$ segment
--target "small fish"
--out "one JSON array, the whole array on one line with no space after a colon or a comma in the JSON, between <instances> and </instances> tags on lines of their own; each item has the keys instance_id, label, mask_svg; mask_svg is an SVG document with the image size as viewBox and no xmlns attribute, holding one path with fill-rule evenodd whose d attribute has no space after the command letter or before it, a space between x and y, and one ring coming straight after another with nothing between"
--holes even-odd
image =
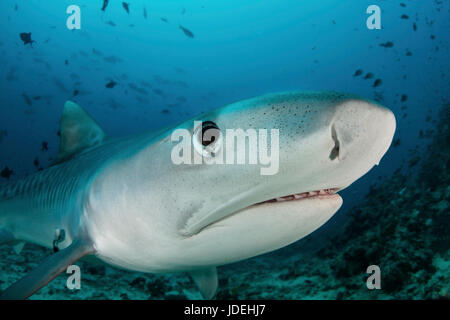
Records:
<instances>
[{"instance_id":1,"label":"small fish","mask_svg":"<svg viewBox=\"0 0 450 320\"><path fill-rule=\"evenodd\" d=\"M168 23L168 20L166 18L162 17L161 20L166 23Z\"/></svg>"},{"instance_id":2,"label":"small fish","mask_svg":"<svg viewBox=\"0 0 450 320\"><path fill-rule=\"evenodd\" d=\"M384 98L383 94L379 92L375 92L374 96L374 100L380 103L383 103L384 99Z\"/></svg>"},{"instance_id":3,"label":"small fish","mask_svg":"<svg viewBox=\"0 0 450 320\"><path fill-rule=\"evenodd\" d=\"M79 90L74 90L73 92L73 96L77 96L79 94Z\"/></svg>"},{"instance_id":4,"label":"small fish","mask_svg":"<svg viewBox=\"0 0 450 320\"><path fill-rule=\"evenodd\" d=\"M13 174L13 170L9 169L6 165L3 170L0 173L0 175L2 178L9 179L12 174Z\"/></svg>"},{"instance_id":5,"label":"small fish","mask_svg":"<svg viewBox=\"0 0 450 320\"><path fill-rule=\"evenodd\" d=\"M186 36L190 38L194 38L194 34L189 30L180 25L179 24L179 28L183 31Z\"/></svg>"},{"instance_id":6,"label":"small fish","mask_svg":"<svg viewBox=\"0 0 450 320\"><path fill-rule=\"evenodd\" d=\"M103 53L100 51L94 48L92 49L92 53L96 55L101 57L102 55L103 57Z\"/></svg>"},{"instance_id":7,"label":"small fish","mask_svg":"<svg viewBox=\"0 0 450 320\"><path fill-rule=\"evenodd\" d=\"M39 96L35 96L34 95L33 100L39 100L43 97Z\"/></svg>"},{"instance_id":8,"label":"small fish","mask_svg":"<svg viewBox=\"0 0 450 320\"><path fill-rule=\"evenodd\" d=\"M406 4L402 3L400 3L401 8L402 7L406 7Z\"/></svg>"},{"instance_id":9,"label":"small fish","mask_svg":"<svg viewBox=\"0 0 450 320\"><path fill-rule=\"evenodd\" d=\"M146 87L151 88L151 84L149 82L145 81L141 81L141 84Z\"/></svg>"},{"instance_id":10,"label":"small fish","mask_svg":"<svg viewBox=\"0 0 450 320\"><path fill-rule=\"evenodd\" d=\"M104 60L105 61L112 64L115 64L123 61L123 60L115 56L107 56L109 57L105 57Z\"/></svg>"},{"instance_id":11,"label":"small fish","mask_svg":"<svg viewBox=\"0 0 450 320\"><path fill-rule=\"evenodd\" d=\"M3 139L3 138L7 136L8 134L7 130L0 130L0 143Z\"/></svg>"},{"instance_id":12,"label":"small fish","mask_svg":"<svg viewBox=\"0 0 450 320\"><path fill-rule=\"evenodd\" d=\"M163 109L161 112L164 114L170 114L170 110L166 109Z\"/></svg>"},{"instance_id":13,"label":"small fish","mask_svg":"<svg viewBox=\"0 0 450 320\"><path fill-rule=\"evenodd\" d=\"M43 140L42 145L41 151L48 151L48 142L44 141Z\"/></svg>"},{"instance_id":14,"label":"small fish","mask_svg":"<svg viewBox=\"0 0 450 320\"><path fill-rule=\"evenodd\" d=\"M187 83L183 81L174 81L173 84L184 88L188 88L189 87Z\"/></svg>"},{"instance_id":15,"label":"small fish","mask_svg":"<svg viewBox=\"0 0 450 320\"><path fill-rule=\"evenodd\" d=\"M409 16L405 14L404 13L401 17L401 19L405 19L405 20L409 19Z\"/></svg>"},{"instance_id":16,"label":"small fish","mask_svg":"<svg viewBox=\"0 0 450 320\"><path fill-rule=\"evenodd\" d=\"M115 27L116 25L113 21L109 20L111 21L109 21L105 23L111 26Z\"/></svg>"},{"instance_id":17,"label":"small fish","mask_svg":"<svg viewBox=\"0 0 450 320\"><path fill-rule=\"evenodd\" d=\"M153 89L153 92L158 95L160 96L164 96L164 92L162 90L158 89L154 88L156 89Z\"/></svg>"},{"instance_id":18,"label":"small fish","mask_svg":"<svg viewBox=\"0 0 450 320\"><path fill-rule=\"evenodd\" d=\"M65 63L66 66L70 65L69 64L68 60L66 59L64 63Z\"/></svg>"},{"instance_id":19,"label":"small fish","mask_svg":"<svg viewBox=\"0 0 450 320\"><path fill-rule=\"evenodd\" d=\"M122 1L122 6L129 15L129 3L123 2Z\"/></svg>"},{"instance_id":20,"label":"small fish","mask_svg":"<svg viewBox=\"0 0 450 320\"><path fill-rule=\"evenodd\" d=\"M58 89L65 93L68 93L69 91L61 80L55 77L53 79L54 84L58 87Z\"/></svg>"},{"instance_id":21,"label":"small fish","mask_svg":"<svg viewBox=\"0 0 450 320\"><path fill-rule=\"evenodd\" d=\"M113 88L115 87L117 83L114 81L112 80L108 82L105 87L108 88Z\"/></svg>"},{"instance_id":22,"label":"small fish","mask_svg":"<svg viewBox=\"0 0 450 320\"><path fill-rule=\"evenodd\" d=\"M404 102L408 100L408 96L406 94L402 94L401 98L401 102Z\"/></svg>"},{"instance_id":23,"label":"small fish","mask_svg":"<svg viewBox=\"0 0 450 320\"><path fill-rule=\"evenodd\" d=\"M393 147L397 147L400 146L401 142L400 138L396 138L398 139L395 139L393 143Z\"/></svg>"},{"instance_id":24,"label":"small fish","mask_svg":"<svg viewBox=\"0 0 450 320\"><path fill-rule=\"evenodd\" d=\"M130 83L129 82L128 87L131 89L141 94L146 95L149 93L143 88L140 88L136 85L134 83Z\"/></svg>"},{"instance_id":25,"label":"small fish","mask_svg":"<svg viewBox=\"0 0 450 320\"><path fill-rule=\"evenodd\" d=\"M146 20L147 18L147 11L145 6L143 9L143 15Z\"/></svg>"},{"instance_id":26,"label":"small fish","mask_svg":"<svg viewBox=\"0 0 450 320\"><path fill-rule=\"evenodd\" d=\"M416 31L417 31L417 25L414 21L413 26L413 30Z\"/></svg>"},{"instance_id":27,"label":"small fish","mask_svg":"<svg viewBox=\"0 0 450 320\"><path fill-rule=\"evenodd\" d=\"M186 12L186 10L183 6L181 13L183 16Z\"/></svg>"},{"instance_id":28,"label":"small fish","mask_svg":"<svg viewBox=\"0 0 450 320\"><path fill-rule=\"evenodd\" d=\"M39 166L39 161L37 157L36 157L33 162L36 168L37 167Z\"/></svg>"},{"instance_id":29,"label":"small fish","mask_svg":"<svg viewBox=\"0 0 450 320\"><path fill-rule=\"evenodd\" d=\"M357 70L356 70L353 76L355 77L358 76L362 75L363 71L364 70L359 69Z\"/></svg>"},{"instance_id":30,"label":"small fish","mask_svg":"<svg viewBox=\"0 0 450 320\"><path fill-rule=\"evenodd\" d=\"M394 43L390 41L386 41L388 42L382 43L379 45L386 48L392 48L394 45Z\"/></svg>"},{"instance_id":31,"label":"small fish","mask_svg":"<svg viewBox=\"0 0 450 320\"><path fill-rule=\"evenodd\" d=\"M154 75L154 80L159 83L162 84L169 84L170 81L158 75Z\"/></svg>"},{"instance_id":32,"label":"small fish","mask_svg":"<svg viewBox=\"0 0 450 320\"><path fill-rule=\"evenodd\" d=\"M18 68L17 66L12 66L7 73L6 78L7 81L11 81L18 80L17 76L16 76Z\"/></svg>"},{"instance_id":33,"label":"small fish","mask_svg":"<svg viewBox=\"0 0 450 320\"><path fill-rule=\"evenodd\" d=\"M23 92L22 96L24 99L27 105L30 106L32 105L32 102L30 98L24 93Z\"/></svg>"},{"instance_id":34,"label":"small fish","mask_svg":"<svg viewBox=\"0 0 450 320\"><path fill-rule=\"evenodd\" d=\"M376 79L373 85L373 87L377 87L381 85L382 84L382 80L380 79Z\"/></svg>"},{"instance_id":35,"label":"small fish","mask_svg":"<svg viewBox=\"0 0 450 320\"><path fill-rule=\"evenodd\" d=\"M374 74L369 72L369 73L366 74L364 78L365 80L368 79L372 79L374 76Z\"/></svg>"},{"instance_id":36,"label":"small fish","mask_svg":"<svg viewBox=\"0 0 450 320\"><path fill-rule=\"evenodd\" d=\"M105 10L109 3L109 0L103 0L103 4L101 10L104 11L105 11Z\"/></svg>"},{"instance_id":37,"label":"small fish","mask_svg":"<svg viewBox=\"0 0 450 320\"><path fill-rule=\"evenodd\" d=\"M20 33L20 38L24 43L24 45L29 44L32 46L32 43L36 42L35 41L31 39L31 32L27 33L23 32L24 33Z\"/></svg>"}]
</instances>

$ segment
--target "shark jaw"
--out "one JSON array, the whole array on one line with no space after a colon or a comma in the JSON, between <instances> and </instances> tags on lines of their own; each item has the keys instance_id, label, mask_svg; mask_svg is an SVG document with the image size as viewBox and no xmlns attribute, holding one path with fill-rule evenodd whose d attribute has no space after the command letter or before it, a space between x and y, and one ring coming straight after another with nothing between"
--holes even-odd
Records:
<instances>
[{"instance_id":1,"label":"shark jaw","mask_svg":"<svg viewBox=\"0 0 450 320\"><path fill-rule=\"evenodd\" d=\"M301 200L307 198L312 198L327 199L329 195L330 196L333 196L340 189L336 188L330 188L328 189L324 189L316 191L306 192L288 195L289 196L284 196L268 200L255 204L256 205L260 205L266 203L282 202L289 201Z\"/></svg>"},{"instance_id":2,"label":"shark jaw","mask_svg":"<svg viewBox=\"0 0 450 320\"><path fill-rule=\"evenodd\" d=\"M249 258L276 250L293 243L308 235L322 226L338 211L344 201L333 189L321 189L323 190L294 194L282 197L274 198L255 203L238 210L230 210L224 216L222 212L217 212L217 219L203 227L196 233L185 237L182 256L186 258L193 255L198 250L206 254L196 255L195 265L224 265Z\"/></svg>"},{"instance_id":3,"label":"shark jaw","mask_svg":"<svg viewBox=\"0 0 450 320\"><path fill-rule=\"evenodd\" d=\"M326 188L320 190L296 193L279 197L271 198L254 203L250 205L234 211L229 211L229 214L224 214L224 210L217 210L208 216L215 216L218 218L206 225L198 226L196 227L201 229L196 232L188 231L191 226L187 221L185 228L181 231L186 236L192 236L206 229L211 228L219 224L223 225L226 221L230 217L244 213L248 210L256 211L269 209L275 212L278 211L282 212L282 208L295 208L294 211L298 211L306 202L308 206L314 203L322 203L327 202L334 203L342 204L342 198L336 193L344 188Z\"/></svg>"}]
</instances>

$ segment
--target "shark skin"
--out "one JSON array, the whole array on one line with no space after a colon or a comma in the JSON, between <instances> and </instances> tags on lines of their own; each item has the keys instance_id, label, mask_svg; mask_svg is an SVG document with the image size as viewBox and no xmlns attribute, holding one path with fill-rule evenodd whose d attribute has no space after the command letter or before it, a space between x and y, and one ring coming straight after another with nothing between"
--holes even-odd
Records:
<instances>
[{"instance_id":1,"label":"shark skin","mask_svg":"<svg viewBox=\"0 0 450 320\"><path fill-rule=\"evenodd\" d=\"M379 163L391 144L396 125L393 113L377 103L352 95L333 92L285 92L265 95L227 105L165 130L120 138L108 138L97 124L81 107L69 101L65 104L61 124L61 146L55 165L0 190L0 231L17 241L27 241L58 250L31 273L4 291L0 298L7 299L27 298L78 259L90 255L108 264L125 269L151 273L168 272L188 272L206 299L213 298L218 286L216 267L249 258L284 247L308 235L328 221L342 205L342 198L336 193L347 187ZM194 133L194 121L213 121L222 133L227 129L279 129L279 171L273 175L261 175L259 165L173 164L171 153L176 143L170 138L175 129L186 129Z\"/></svg>"}]
</instances>

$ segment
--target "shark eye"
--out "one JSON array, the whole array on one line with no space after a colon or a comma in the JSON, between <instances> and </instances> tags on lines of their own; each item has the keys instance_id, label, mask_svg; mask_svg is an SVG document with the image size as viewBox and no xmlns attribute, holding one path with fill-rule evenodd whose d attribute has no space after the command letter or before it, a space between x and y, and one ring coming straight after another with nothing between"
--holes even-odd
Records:
<instances>
[{"instance_id":1,"label":"shark eye","mask_svg":"<svg viewBox=\"0 0 450 320\"><path fill-rule=\"evenodd\" d=\"M214 157L215 155L220 149L222 145L222 135L220 129L217 124L212 121L205 121L199 126L194 130L193 139L193 143L194 147L197 152L205 157Z\"/></svg>"}]
</instances>

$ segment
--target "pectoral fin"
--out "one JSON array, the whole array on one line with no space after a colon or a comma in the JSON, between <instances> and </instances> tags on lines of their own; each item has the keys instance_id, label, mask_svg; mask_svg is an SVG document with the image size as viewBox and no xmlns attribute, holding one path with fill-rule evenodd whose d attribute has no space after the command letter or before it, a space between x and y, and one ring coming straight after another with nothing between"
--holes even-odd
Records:
<instances>
[{"instance_id":1,"label":"pectoral fin","mask_svg":"<svg viewBox=\"0 0 450 320\"><path fill-rule=\"evenodd\" d=\"M215 267L206 268L192 271L189 273L195 283L198 287L204 299L209 299L213 298L216 292L218 287L218 283L217 268Z\"/></svg>"},{"instance_id":2,"label":"pectoral fin","mask_svg":"<svg viewBox=\"0 0 450 320\"><path fill-rule=\"evenodd\" d=\"M11 300L26 299L38 290L54 279L57 275L66 270L68 266L85 256L94 253L94 250L90 242L82 240L78 240L73 242L70 246L48 257L36 268L21 279L13 284L3 292L0 294L0 299L5 300Z\"/></svg>"}]
</instances>

